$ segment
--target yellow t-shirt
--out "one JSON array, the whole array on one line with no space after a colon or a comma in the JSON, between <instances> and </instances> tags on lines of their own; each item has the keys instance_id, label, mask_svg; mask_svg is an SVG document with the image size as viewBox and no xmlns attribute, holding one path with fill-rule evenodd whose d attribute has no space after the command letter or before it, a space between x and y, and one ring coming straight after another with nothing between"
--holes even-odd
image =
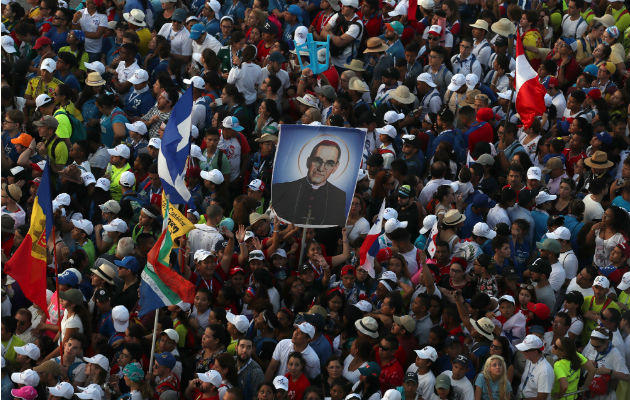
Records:
<instances>
[{"instance_id":1,"label":"yellow t-shirt","mask_svg":"<svg viewBox=\"0 0 630 400\"><path fill-rule=\"evenodd\" d=\"M29 80L25 93L25 96L28 95L33 99L37 98L41 94L48 94L49 96L54 98L54 93L56 88L63 83L63 82L56 78L52 78L52 80L47 83L43 81L41 77L37 76Z\"/></svg>"},{"instance_id":2,"label":"yellow t-shirt","mask_svg":"<svg viewBox=\"0 0 630 400\"><path fill-rule=\"evenodd\" d=\"M524 46L528 46L540 48L543 46L543 42L541 34L535 29L531 29L523 35L522 40ZM536 52L526 50L525 52L527 57L529 60L536 59L540 58L539 54Z\"/></svg>"},{"instance_id":3,"label":"yellow t-shirt","mask_svg":"<svg viewBox=\"0 0 630 400\"><path fill-rule=\"evenodd\" d=\"M147 55L148 53L148 44L152 37L151 32L145 27L140 29L136 30L136 34L138 35L139 39L138 47L139 51L143 57Z\"/></svg>"},{"instance_id":4,"label":"yellow t-shirt","mask_svg":"<svg viewBox=\"0 0 630 400\"><path fill-rule=\"evenodd\" d=\"M80 61L78 59L79 69L83 71L87 71L87 69L84 64L88 62L89 62L89 58L88 53L84 51L82 54ZM71 50L70 46L64 46L59 49L58 53L64 52L68 52L72 54L76 57L77 57L78 53L74 51Z\"/></svg>"},{"instance_id":5,"label":"yellow t-shirt","mask_svg":"<svg viewBox=\"0 0 630 400\"><path fill-rule=\"evenodd\" d=\"M552 395L559 392L560 388L559 381L562 378L566 378L568 382L568 386L565 393L571 393L577 391L579 383L581 369L572 370L570 361L566 359L562 359L555 362L553 366L555 377L552 391ZM580 366L584 365L588 360L579 352L577 354L580 360ZM563 399L570 400L574 400L578 397L576 395L564 397Z\"/></svg>"},{"instance_id":6,"label":"yellow t-shirt","mask_svg":"<svg viewBox=\"0 0 630 400\"><path fill-rule=\"evenodd\" d=\"M619 296L618 299L617 303L623 305L627 308L630 309L630 294L626 293L626 291L622 291Z\"/></svg>"},{"instance_id":7,"label":"yellow t-shirt","mask_svg":"<svg viewBox=\"0 0 630 400\"><path fill-rule=\"evenodd\" d=\"M66 142L62 139L58 139L56 138L52 140L47 144L47 152L50 159L53 160L54 164L63 165L67 164L68 158L68 148ZM54 145L55 141L58 144ZM54 148L54 155L53 152L53 146Z\"/></svg>"},{"instance_id":8,"label":"yellow t-shirt","mask_svg":"<svg viewBox=\"0 0 630 400\"><path fill-rule=\"evenodd\" d=\"M593 296L588 296L584 298L584 302L582 306L582 312L585 313L589 311L592 311L599 314L608 300L605 301L600 304L597 304ZM597 322L588 319L584 319L584 328L581 335L582 343L584 343L588 340L593 329L597 327ZM619 310L619 307L615 301L610 301L606 308L613 308Z\"/></svg>"},{"instance_id":9,"label":"yellow t-shirt","mask_svg":"<svg viewBox=\"0 0 630 400\"><path fill-rule=\"evenodd\" d=\"M110 173L110 193L113 200L119 201L122 197L122 190L119 183L119 179L123 172L130 170L130 166L127 162L122 168L118 168L111 164L108 165L108 170Z\"/></svg>"}]
</instances>

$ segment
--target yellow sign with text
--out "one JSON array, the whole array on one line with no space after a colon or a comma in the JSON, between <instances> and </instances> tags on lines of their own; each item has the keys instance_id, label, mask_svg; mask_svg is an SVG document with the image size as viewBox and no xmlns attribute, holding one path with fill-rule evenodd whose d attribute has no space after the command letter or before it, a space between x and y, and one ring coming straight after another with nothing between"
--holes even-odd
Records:
<instances>
[{"instance_id":1,"label":"yellow sign with text","mask_svg":"<svg viewBox=\"0 0 630 400\"><path fill-rule=\"evenodd\" d=\"M169 212L168 229L170 233L173 240L183 235L187 234L190 230L194 229L194 225L171 203L169 205ZM161 207L162 205L162 216L165 217L166 197L163 193ZM175 240L173 243L175 244Z\"/></svg>"}]
</instances>

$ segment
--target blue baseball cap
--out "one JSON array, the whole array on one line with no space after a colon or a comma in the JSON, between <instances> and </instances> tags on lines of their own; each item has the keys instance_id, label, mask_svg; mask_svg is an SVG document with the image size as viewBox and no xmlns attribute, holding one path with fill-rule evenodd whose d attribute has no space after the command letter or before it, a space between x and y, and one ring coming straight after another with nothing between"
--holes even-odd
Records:
<instances>
[{"instance_id":1,"label":"blue baseball cap","mask_svg":"<svg viewBox=\"0 0 630 400\"><path fill-rule=\"evenodd\" d=\"M590 64L586 66L585 66L583 70L584 72L589 74L595 77L597 76L598 68L595 64Z\"/></svg>"},{"instance_id":2,"label":"blue baseball cap","mask_svg":"<svg viewBox=\"0 0 630 400\"><path fill-rule=\"evenodd\" d=\"M490 208L490 200L489 198L486 194L479 192L473 196L472 202L472 206L477 207Z\"/></svg>"},{"instance_id":3,"label":"blue baseball cap","mask_svg":"<svg viewBox=\"0 0 630 400\"><path fill-rule=\"evenodd\" d=\"M159 365L164 366L171 369L175 366L176 362L176 360L174 356L169 352L162 352L164 353L159 353L155 354L155 360Z\"/></svg>"},{"instance_id":4,"label":"blue baseball cap","mask_svg":"<svg viewBox=\"0 0 630 400\"><path fill-rule=\"evenodd\" d=\"M302 19L302 10L298 5L292 4L287 9L287 10L290 14L294 15L299 18L298 19L300 22Z\"/></svg>"},{"instance_id":5,"label":"blue baseball cap","mask_svg":"<svg viewBox=\"0 0 630 400\"><path fill-rule=\"evenodd\" d=\"M612 137L609 133L605 131L602 131L595 134L596 138L606 145L610 145L612 142Z\"/></svg>"},{"instance_id":6,"label":"blue baseball cap","mask_svg":"<svg viewBox=\"0 0 630 400\"><path fill-rule=\"evenodd\" d=\"M115 265L119 266L117 267L128 269L135 273L137 273L138 272L140 268L139 264L137 260L134 256L127 256L122 259L123 260L118 260L114 261Z\"/></svg>"},{"instance_id":7,"label":"blue baseball cap","mask_svg":"<svg viewBox=\"0 0 630 400\"><path fill-rule=\"evenodd\" d=\"M78 285L82 278L81 273L77 269L73 268L67 268L62 274L58 275L58 283L61 285L66 285L74 287Z\"/></svg>"},{"instance_id":8,"label":"blue baseball cap","mask_svg":"<svg viewBox=\"0 0 630 400\"><path fill-rule=\"evenodd\" d=\"M195 40L199 39L205 32L206 34L206 29L204 25L200 23L199 23L192 25L190 32L190 39Z\"/></svg>"}]
</instances>

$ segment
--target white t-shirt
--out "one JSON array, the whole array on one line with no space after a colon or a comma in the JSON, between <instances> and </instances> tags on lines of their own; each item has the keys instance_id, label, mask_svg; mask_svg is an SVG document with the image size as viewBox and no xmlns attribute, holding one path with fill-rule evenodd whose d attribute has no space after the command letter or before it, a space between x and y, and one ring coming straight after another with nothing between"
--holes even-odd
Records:
<instances>
[{"instance_id":1,"label":"white t-shirt","mask_svg":"<svg viewBox=\"0 0 630 400\"><path fill-rule=\"evenodd\" d=\"M356 53L356 42L360 41L364 30L359 27L356 23L349 24L348 29L344 34L350 35L355 40L347 45L339 56L335 56L331 57L332 64L338 67L343 67L344 64L349 63ZM333 29L337 22L337 18L343 18L339 13L337 13L331 17L326 26L327 29ZM356 18L357 22L361 23L361 19L355 14L352 19Z\"/></svg>"},{"instance_id":2,"label":"white t-shirt","mask_svg":"<svg viewBox=\"0 0 630 400\"><path fill-rule=\"evenodd\" d=\"M580 292L583 296L583 297L592 296L594 295L594 292L591 286L587 288L583 288L578 285L576 281L576 277L575 277L570 280L568 287L567 285L566 293L568 293L572 291L576 291Z\"/></svg>"},{"instance_id":3,"label":"white t-shirt","mask_svg":"<svg viewBox=\"0 0 630 400\"><path fill-rule=\"evenodd\" d=\"M122 61L117 65L116 72L118 77L118 81L122 83L127 81L133 74L137 70L141 68L138 65L136 60L134 58L134 62L130 66L126 66L126 62Z\"/></svg>"},{"instance_id":4,"label":"white t-shirt","mask_svg":"<svg viewBox=\"0 0 630 400\"><path fill-rule=\"evenodd\" d=\"M559 291L564 283L566 275L561 263L556 261L551 267L551 272L549 278L549 283L555 292Z\"/></svg>"},{"instance_id":5,"label":"white t-shirt","mask_svg":"<svg viewBox=\"0 0 630 400\"><path fill-rule=\"evenodd\" d=\"M190 39L190 32L184 26L180 31L175 32L172 27L172 23L165 23L160 29L157 34L165 38L170 42L171 46L171 53L176 55L187 56L192 56L192 39Z\"/></svg>"},{"instance_id":6,"label":"white t-shirt","mask_svg":"<svg viewBox=\"0 0 630 400\"><path fill-rule=\"evenodd\" d=\"M559 254L559 261L562 265L566 275L566 279L572 279L576 277L578 268L578 260L573 250L569 250Z\"/></svg>"},{"instance_id":7,"label":"white t-shirt","mask_svg":"<svg viewBox=\"0 0 630 400\"><path fill-rule=\"evenodd\" d=\"M218 241L223 240L223 237L216 228L205 224L194 224L195 229L191 230L188 237L188 241L190 252L190 254L194 254L197 250L201 249L214 250L214 247Z\"/></svg>"},{"instance_id":8,"label":"white t-shirt","mask_svg":"<svg viewBox=\"0 0 630 400\"><path fill-rule=\"evenodd\" d=\"M601 220L604 213L604 210L600 203L592 199L592 195L590 194L584 197L583 202L585 206L583 221L585 224L595 219Z\"/></svg>"},{"instance_id":9,"label":"white t-shirt","mask_svg":"<svg viewBox=\"0 0 630 400\"><path fill-rule=\"evenodd\" d=\"M89 14L87 8L81 10L82 15L79 22L82 31L92 33L97 31L99 27L108 27L108 21L106 15L96 12L92 15ZM91 53L97 53L102 51L102 38L94 39L85 37L85 51Z\"/></svg>"},{"instance_id":10,"label":"white t-shirt","mask_svg":"<svg viewBox=\"0 0 630 400\"><path fill-rule=\"evenodd\" d=\"M61 322L60 342L64 340L65 333L67 329L78 329L78 333L83 333L84 329L83 325L81 320L77 314L75 314L69 317L69 313L65 312Z\"/></svg>"},{"instance_id":11,"label":"white t-shirt","mask_svg":"<svg viewBox=\"0 0 630 400\"><path fill-rule=\"evenodd\" d=\"M606 355L600 358L597 352L589 342L582 353L588 360L595 361L596 359L596 368L604 367L605 368L609 368L615 371L627 374L629 373L628 369L619 351L616 347L612 347ZM616 395L615 390L611 390L607 395L590 397L591 399L602 400L616 400ZM596 377L600 375L595 375Z\"/></svg>"},{"instance_id":12,"label":"white t-shirt","mask_svg":"<svg viewBox=\"0 0 630 400\"><path fill-rule=\"evenodd\" d=\"M498 223L504 223L509 226L511 225L510 221L509 216L506 209L503 208L498 204L488 211L486 220L488 225L493 230Z\"/></svg>"},{"instance_id":13,"label":"white t-shirt","mask_svg":"<svg viewBox=\"0 0 630 400\"><path fill-rule=\"evenodd\" d=\"M348 232L348 239L351 241L356 239L360 236L368 233L370 229L370 225L368 221L363 217L356 221L354 225L345 225Z\"/></svg>"},{"instance_id":14,"label":"white t-shirt","mask_svg":"<svg viewBox=\"0 0 630 400\"><path fill-rule=\"evenodd\" d=\"M576 39L582 38L582 37L586 31L588 24L580 15L576 20L572 20L568 14L565 14L562 19L562 36L571 38Z\"/></svg>"},{"instance_id":15,"label":"white t-shirt","mask_svg":"<svg viewBox=\"0 0 630 400\"><path fill-rule=\"evenodd\" d=\"M417 394L421 397L425 399L429 399L434 392L435 376L433 372L431 371L421 375L417 373L418 367L413 362L406 371L407 373L412 372L416 372L418 379L418 383Z\"/></svg>"},{"instance_id":16,"label":"white t-shirt","mask_svg":"<svg viewBox=\"0 0 630 400\"><path fill-rule=\"evenodd\" d=\"M472 384L468 378L464 377L458 380L454 380L452 377L452 370L447 370L442 373L446 375L451 379L451 384L453 387L456 394L459 393L459 399L464 400L474 400L474 389Z\"/></svg>"},{"instance_id":17,"label":"white t-shirt","mask_svg":"<svg viewBox=\"0 0 630 400\"><path fill-rule=\"evenodd\" d=\"M285 90L290 86L290 78L288 73L285 69L280 69L275 75L281 82L281 86L278 90L277 93L279 100L283 98ZM259 78L258 86L260 87L264 80L272 74L269 70L267 65L267 67L261 69L260 73Z\"/></svg>"},{"instance_id":18,"label":"white t-shirt","mask_svg":"<svg viewBox=\"0 0 630 400\"><path fill-rule=\"evenodd\" d=\"M201 54L206 48L210 48L217 55L222 46L220 42L213 36L207 33L204 41L200 44L193 40L191 41L192 47L192 52Z\"/></svg>"},{"instance_id":19,"label":"white t-shirt","mask_svg":"<svg viewBox=\"0 0 630 400\"><path fill-rule=\"evenodd\" d=\"M226 154L228 161L230 165L230 182L238 178L240 174L240 169L241 157L242 149L239 140L235 137L226 140L222 134L218 146L218 150L223 150Z\"/></svg>"},{"instance_id":20,"label":"white t-shirt","mask_svg":"<svg viewBox=\"0 0 630 400\"><path fill-rule=\"evenodd\" d=\"M285 375L288 371L287 367L289 354L295 351L292 339L284 339L277 343L272 356L272 359L281 362L275 376ZM318 356L310 346L307 346L305 350L301 352L304 357L306 363L305 374L309 380L313 380L320 375L320 361Z\"/></svg>"},{"instance_id":21,"label":"white t-shirt","mask_svg":"<svg viewBox=\"0 0 630 400\"><path fill-rule=\"evenodd\" d=\"M524 398L532 398L536 397L538 393L548 393L547 399L551 399L550 394L552 390L555 375L554 374L553 368L545 358L541 356L538 362L534 364L528 360L526 363L521 383L519 387L519 394L522 392Z\"/></svg>"},{"instance_id":22,"label":"white t-shirt","mask_svg":"<svg viewBox=\"0 0 630 400\"><path fill-rule=\"evenodd\" d=\"M342 375L346 379L353 384L359 381L360 375L361 375L358 368L357 369L353 371L349 371L349 367L350 363L355 359L352 355L348 355L344 360L344 365Z\"/></svg>"}]
</instances>

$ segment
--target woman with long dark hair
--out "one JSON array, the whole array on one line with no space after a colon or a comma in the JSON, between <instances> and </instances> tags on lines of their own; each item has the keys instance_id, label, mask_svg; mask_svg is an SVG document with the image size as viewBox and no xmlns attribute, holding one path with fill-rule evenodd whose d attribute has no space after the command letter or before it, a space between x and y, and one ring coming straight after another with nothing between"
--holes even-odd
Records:
<instances>
[{"instance_id":1,"label":"woman with long dark hair","mask_svg":"<svg viewBox=\"0 0 630 400\"><path fill-rule=\"evenodd\" d=\"M607 209L602 216L601 222L594 224L590 229L586 237L587 243L595 245L595 251L593 255L593 264L600 268L608 266L610 253L614 247L621 243L627 243L628 239L628 231L630 228L630 218L627 212L621 208L616 206L612 206Z\"/></svg>"},{"instance_id":2,"label":"woman with long dark hair","mask_svg":"<svg viewBox=\"0 0 630 400\"><path fill-rule=\"evenodd\" d=\"M586 372L586 378L583 385L586 389L590 384L593 378L595 371L594 365L587 360L582 354L577 351L575 341L567 337L562 337L557 339L552 345L552 353L559 359L553 364L555 374L554 383L552 390L552 397L573 400L578 396L564 396L568 393L573 393L577 391L582 372Z\"/></svg>"},{"instance_id":3,"label":"woman with long dark hair","mask_svg":"<svg viewBox=\"0 0 630 400\"><path fill-rule=\"evenodd\" d=\"M351 343L349 354L344 358L342 375L353 385L359 382L361 374L359 368L363 367L371 358L372 347L369 341L362 339L354 339L356 336L356 329L353 334L349 332L344 332L346 336L346 341ZM349 328L351 325L354 329L354 323L349 323L344 327ZM352 338L348 336L353 335Z\"/></svg>"},{"instance_id":4,"label":"woman with long dark hair","mask_svg":"<svg viewBox=\"0 0 630 400\"><path fill-rule=\"evenodd\" d=\"M227 390L230 388L238 386L238 370L236 364L236 359L230 353L222 353L216 357L212 368L220 373L222 377L222 384L219 388L219 399L222 400Z\"/></svg>"},{"instance_id":5,"label":"woman with long dark hair","mask_svg":"<svg viewBox=\"0 0 630 400\"><path fill-rule=\"evenodd\" d=\"M269 99L263 99L258 109L258 114L255 119L255 128L254 135L259 138L262 134L264 129L269 126L272 126L277 129L280 116L277 105L276 101Z\"/></svg>"},{"instance_id":6,"label":"woman with long dark hair","mask_svg":"<svg viewBox=\"0 0 630 400\"><path fill-rule=\"evenodd\" d=\"M225 352L227 344L229 344L229 339L224 325L212 324L205 329L205 330L201 340L202 347L195 357L195 368L196 372L204 372L212 368L216 358Z\"/></svg>"}]
</instances>

